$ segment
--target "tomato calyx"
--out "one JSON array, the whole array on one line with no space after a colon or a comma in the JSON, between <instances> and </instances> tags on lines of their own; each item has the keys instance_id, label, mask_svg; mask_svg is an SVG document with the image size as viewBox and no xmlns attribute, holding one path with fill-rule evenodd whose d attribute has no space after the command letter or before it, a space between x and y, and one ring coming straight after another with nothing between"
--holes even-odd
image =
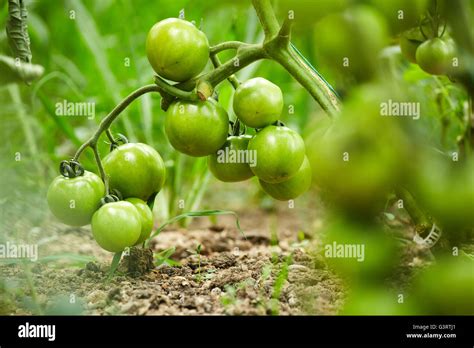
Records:
<instances>
[{"instance_id":1,"label":"tomato calyx","mask_svg":"<svg viewBox=\"0 0 474 348\"><path fill-rule=\"evenodd\" d=\"M110 148L110 152L111 152L120 146L124 144L130 143L129 142L126 136L120 133L118 133L116 138L111 139Z\"/></svg>"},{"instance_id":2,"label":"tomato calyx","mask_svg":"<svg viewBox=\"0 0 474 348\"><path fill-rule=\"evenodd\" d=\"M68 178L73 178L78 177L84 175L84 169L81 164L77 161L73 159L69 160L64 160L60 162L59 170L61 175Z\"/></svg>"},{"instance_id":3,"label":"tomato calyx","mask_svg":"<svg viewBox=\"0 0 474 348\"><path fill-rule=\"evenodd\" d=\"M242 124L238 118L234 121L229 121L230 129L232 130L227 134L230 136L240 136L245 134L247 129L247 127L243 124Z\"/></svg>"},{"instance_id":4,"label":"tomato calyx","mask_svg":"<svg viewBox=\"0 0 474 348\"><path fill-rule=\"evenodd\" d=\"M102 206L109 203L118 202L122 199L117 195L112 193L109 193L100 200L100 206ZM120 194L119 192L115 190L117 192Z\"/></svg>"},{"instance_id":5,"label":"tomato calyx","mask_svg":"<svg viewBox=\"0 0 474 348\"><path fill-rule=\"evenodd\" d=\"M271 124L272 126L281 127L286 127L285 123L281 122L283 121L278 120ZM261 128L257 128L255 129L256 133L257 133L264 129L265 127Z\"/></svg>"},{"instance_id":6,"label":"tomato calyx","mask_svg":"<svg viewBox=\"0 0 474 348\"><path fill-rule=\"evenodd\" d=\"M282 121L278 120L271 125L273 125L279 127L284 127L286 126Z\"/></svg>"}]
</instances>

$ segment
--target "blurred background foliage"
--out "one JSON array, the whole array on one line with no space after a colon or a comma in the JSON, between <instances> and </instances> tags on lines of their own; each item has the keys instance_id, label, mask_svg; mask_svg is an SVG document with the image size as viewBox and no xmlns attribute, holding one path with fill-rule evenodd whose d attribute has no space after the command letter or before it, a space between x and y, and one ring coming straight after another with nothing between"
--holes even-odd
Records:
<instances>
[{"instance_id":1,"label":"blurred background foliage","mask_svg":"<svg viewBox=\"0 0 474 348\"><path fill-rule=\"evenodd\" d=\"M473 17L474 3L468 0L438 1L438 9L448 22L448 35L452 36L459 50L460 68L453 76L436 76L428 74L402 56L398 43L402 31L415 27L421 16L436 0L282 0L273 2L280 23L289 10L294 12L295 22L292 41L340 95L344 107L337 121L331 121L303 88L276 63L258 61L236 74L241 81L259 75L279 85L284 93L285 106L281 121L305 135L307 149L313 168L315 189L305 196L320 195L334 213L325 231L330 240L363 242L377 250L362 267L346 261L332 266L358 285L368 280L367 288L356 287L346 309L347 313L364 313L401 314L400 307L380 307L389 296L375 279L383 279L399 257L396 245L372 218L386 209L388 196L397 185L411 189L424 210L434 216L455 241L472 242L474 194L474 172L472 161L472 88L474 76L474 28L465 21ZM178 16L181 9L185 9L186 19L194 21L208 36L211 45L224 41L235 40L257 43L264 39L261 27L249 1L212 0L206 1L178 0L171 1L83 0L27 1L29 30L34 63L44 67L44 75L30 86L21 83L0 85L1 146L0 151L0 230L15 234L26 231L50 218L44 197L48 183L57 175L59 161L70 157L81 143L91 135L99 122L122 98L140 86L153 82L153 71L145 56L145 37L150 27L161 19ZM254 179L251 184L227 185L219 184L209 175L205 159L194 159L179 154L170 147L163 130L164 113L159 106L159 94L147 94L132 104L112 127L113 134L123 133L132 141L146 142L156 148L165 160L169 173L165 190L158 195L155 213L161 221L177 214L181 210L246 207L249 200L256 206L268 206L268 200L259 190ZM422 313L461 313L463 308L472 314L473 269L471 260L457 263L451 260L442 263L439 275L459 285L457 292L444 296L426 290L436 287L436 275L424 274L426 286L415 283L413 292L432 301ZM380 117L380 103L389 101L419 102L421 115L418 121L408 117ZM54 105L64 100L71 102L95 102L96 117L57 117ZM219 100L232 117L232 87L225 82L218 86ZM0 55L11 55L3 29L0 33ZM0 27L5 28L7 9L5 0L0 2ZM82 161L87 169L95 171L92 154L88 152ZM217 196L207 189L209 185L218 185L220 200L202 199ZM348 163L340 162L340 154L349 150L354 161ZM108 143L100 142L101 155L108 153ZM222 61L233 56L225 51L220 57ZM350 58L348 68L341 64L344 57ZM397 16L402 8L406 17L401 21ZM452 161L453 152L459 154L460 161ZM448 296L457 298L450 308ZM184 200L185 207L179 207L179 200ZM452 273L449 269L466 270Z\"/></svg>"}]
</instances>

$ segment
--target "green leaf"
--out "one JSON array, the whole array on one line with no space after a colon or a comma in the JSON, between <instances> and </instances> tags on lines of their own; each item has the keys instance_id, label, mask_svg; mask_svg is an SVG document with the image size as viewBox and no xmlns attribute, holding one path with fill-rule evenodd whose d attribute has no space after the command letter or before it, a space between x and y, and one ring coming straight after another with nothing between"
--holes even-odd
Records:
<instances>
[{"instance_id":1,"label":"green leaf","mask_svg":"<svg viewBox=\"0 0 474 348\"><path fill-rule=\"evenodd\" d=\"M7 37L14 56L27 63L31 62L32 56L30 48L30 41L27 28L27 12L24 0L9 0L8 5L9 3L8 10L9 14L6 26Z\"/></svg>"},{"instance_id":2,"label":"green leaf","mask_svg":"<svg viewBox=\"0 0 474 348\"><path fill-rule=\"evenodd\" d=\"M41 76L44 72L44 68L42 66L23 62L19 59L15 59L11 57L0 54L0 84L4 84L24 82L29 83Z\"/></svg>"},{"instance_id":3,"label":"green leaf","mask_svg":"<svg viewBox=\"0 0 474 348\"><path fill-rule=\"evenodd\" d=\"M172 247L155 254L155 266L159 266L163 264L167 264L171 266L179 266L182 265L178 262L174 260L170 259L170 258L174 253L176 249L174 248L176 247Z\"/></svg>"}]
</instances>

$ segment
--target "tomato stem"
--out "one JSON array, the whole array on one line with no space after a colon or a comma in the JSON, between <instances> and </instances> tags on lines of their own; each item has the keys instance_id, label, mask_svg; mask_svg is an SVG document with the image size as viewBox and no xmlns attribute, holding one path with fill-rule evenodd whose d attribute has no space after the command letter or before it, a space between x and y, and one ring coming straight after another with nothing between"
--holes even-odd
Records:
<instances>
[{"instance_id":1,"label":"tomato stem","mask_svg":"<svg viewBox=\"0 0 474 348\"><path fill-rule=\"evenodd\" d=\"M155 82L157 86L161 89L160 93L165 93L171 95L171 96L182 100L193 101L197 101L198 97L196 93L180 89L170 84L163 79L157 75L155 75Z\"/></svg>"},{"instance_id":2,"label":"tomato stem","mask_svg":"<svg viewBox=\"0 0 474 348\"><path fill-rule=\"evenodd\" d=\"M238 41L227 41L215 45L210 47L210 55L216 54L220 52L225 50L234 49L238 50L241 47L247 45L246 43Z\"/></svg>"},{"instance_id":3,"label":"tomato stem","mask_svg":"<svg viewBox=\"0 0 474 348\"><path fill-rule=\"evenodd\" d=\"M321 106L325 110L329 116L333 116L337 114L339 110L339 101L336 95L325 80L306 63L295 51L291 46L290 38L291 34L291 29L293 22L293 18L288 14L280 28L269 0L253 0L253 5L265 33L265 38L263 46L267 56L277 62L287 70L311 95Z\"/></svg>"},{"instance_id":4,"label":"tomato stem","mask_svg":"<svg viewBox=\"0 0 474 348\"><path fill-rule=\"evenodd\" d=\"M114 139L109 129L109 128L114 121L120 114L123 111L136 99L142 95L151 92L161 92L161 88L158 86L153 84L144 86L134 91L119 103L101 122L97 130L87 141L82 144L76 152L72 160L77 161L86 148L90 147L93 151L100 175L106 187L106 193L108 193L108 181L103 167L101 161L97 146L98 140L103 132L106 132L109 139Z\"/></svg>"},{"instance_id":5,"label":"tomato stem","mask_svg":"<svg viewBox=\"0 0 474 348\"><path fill-rule=\"evenodd\" d=\"M222 64L216 53L211 53L210 56L211 61L215 69L221 66ZM234 89L237 89L240 84L240 82L234 74L231 75L227 77L227 79L230 82Z\"/></svg>"}]
</instances>

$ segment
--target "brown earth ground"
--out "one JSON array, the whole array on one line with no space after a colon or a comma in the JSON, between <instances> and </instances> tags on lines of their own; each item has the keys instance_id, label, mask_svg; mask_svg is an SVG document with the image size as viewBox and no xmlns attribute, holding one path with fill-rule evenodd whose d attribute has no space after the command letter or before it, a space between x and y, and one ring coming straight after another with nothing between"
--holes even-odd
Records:
<instances>
[{"instance_id":1,"label":"brown earth ground","mask_svg":"<svg viewBox=\"0 0 474 348\"><path fill-rule=\"evenodd\" d=\"M266 208L237 210L245 237L237 230L234 217L225 215L212 219L207 217L195 218L188 228L168 227L152 240L150 245L155 253L174 247L176 251L169 257L180 265L164 263L141 275L125 274L123 264L110 280L107 275L113 255L101 249L93 239L89 228L69 228L57 223L35 228L32 233L41 236L42 243L39 247L39 256L66 255L65 259L25 264L0 265L0 314L44 314L145 315L270 315L302 315L306 314L331 315L339 313L343 305L347 290L343 282L327 265L321 254L315 252L321 240L321 221L313 215L321 215L320 209L310 204L311 208L289 209L285 202ZM400 279L409 279L415 268L423 267L429 259L424 251L408 247L395 281L399 284ZM412 239L413 232L408 223L397 220L392 223L406 240ZM201 245L200 253L196 253L197 245Z\"/></svg>"}]
</instances>

